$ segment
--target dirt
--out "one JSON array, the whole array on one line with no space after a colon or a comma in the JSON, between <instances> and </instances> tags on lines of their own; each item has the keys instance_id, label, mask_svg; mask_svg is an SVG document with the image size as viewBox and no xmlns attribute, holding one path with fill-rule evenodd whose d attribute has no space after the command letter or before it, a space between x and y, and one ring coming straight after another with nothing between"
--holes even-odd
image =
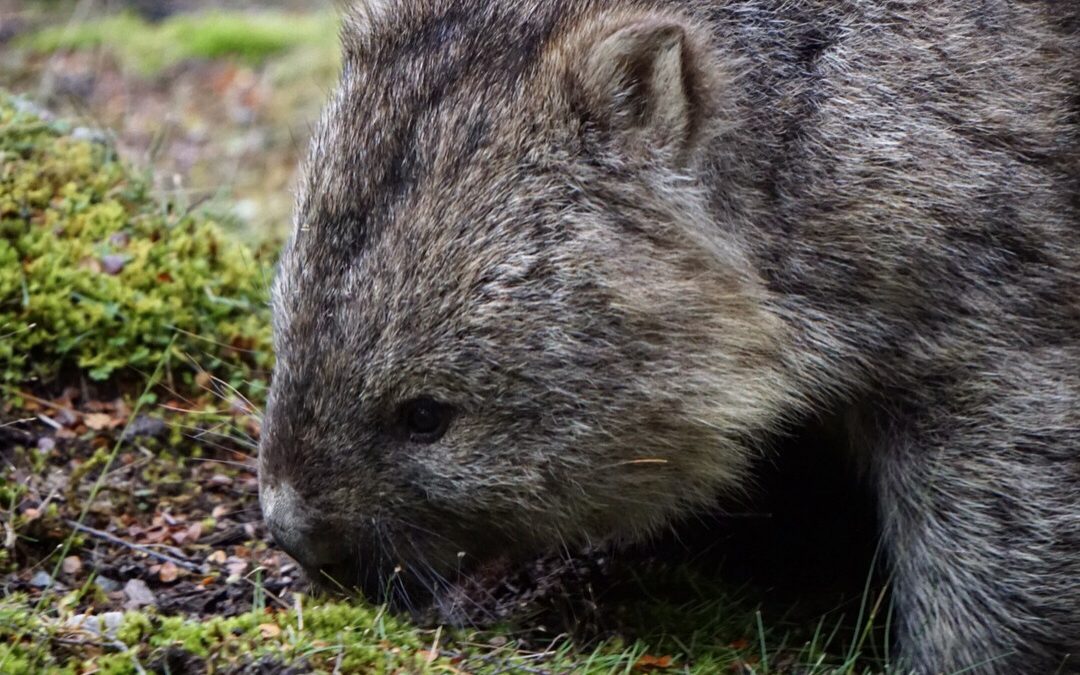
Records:
<instances>
[{"instance_id":1,"label":"dirt","mask_svg":"<svg viewBox=\"0 0 1080 675\"><path fill-rule=\"evenodd\" d=\"M242 408L212 424L191 424L179 412L134 415L123 401L84 400L74 388L57 399L25 398L23 407L6 411L24 422L9 422L0 431L0 455L10 471L9 478L26 490L13 506L15 529L7 538L14 569L3 578L5 592L23 592L35 599L48 590L61 594L84 588L75 610L96 613L154 605L164 612L197 616L230 616L250 610L254 601L286 605L288 591L306 587L294 563L271 546L258 512L256 469L248 433L257 430L255 418ZM52 554L75 531L78 543L64 552L56 579L50 579L57 557ZM106 464L113 448L118 448L113 464Z\"/></svg>"}]
</instances>

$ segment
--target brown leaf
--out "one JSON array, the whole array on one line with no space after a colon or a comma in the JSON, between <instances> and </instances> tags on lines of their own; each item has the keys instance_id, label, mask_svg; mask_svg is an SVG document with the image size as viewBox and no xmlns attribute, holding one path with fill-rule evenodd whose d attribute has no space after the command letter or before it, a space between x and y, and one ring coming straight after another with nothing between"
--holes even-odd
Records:
<instances>
[{"instance_id":1,"label":"brown leaf","mask_svg":"<svg viewBox=\"0 0 1080 675\"><path fill-rule=\"evenodd\" d=\"M655 656L647 654L643 654L634 664L635 670L648 672L658 670L664 670L672 667L674 659L671 655Z\"/></svg>"},{"instance_id":2,"label":"brown leaf","mask_svg":"<svg viewBox=\"0 0 1080 675\"><path fill-rule=\"evenodd\" d=\"M165 583L171 583L177 580L180 573L178 566L171 562L168 561L161 565L161 568L158 574L160 580Z\"/></svg>"},{"instance_id":3,"label":"brown leaf","mask_svg":"<svg viewBox=\"0 0 1080 675\"><path fill-rule=\"evenodd\" d=\"M259 624L259 628L263 638L266 639L275 638L279 636L281 632L281 628L277 624L269 623Z\"/></svg>"},{"instance_id":4,"label":"brown leaf","mask_svg":"<svg viewBox=\"0 0 1080 675\"><path fill-rule=\"evenodd\" d=\"M187 539L188 543L195 543L202 535L203 526L201 522L195 522L187 528Z\"/></svg>"},{"instance_id":5,"label":"brown leaf","mask_svg":"<svg viewBox=\"0 0 1080 675\"><path fill-rule=\"evenodd\" d=\"M143 532L142 537L143 542L159 544L164 542L169 535L169 532L167 528L161 526L157 526Z\"/></svg>"},{"instance_id":6,"label":"brown leaf","mask_svg":"<svg viewBox=\"0 0 1080 675\"><path fill-rule=\"evenodd\" d=\"M115 426L113 417L106 413L92 413L84 416L83 423L91 430L99 431L107 429Z\"/></svg>"}]
</instances>

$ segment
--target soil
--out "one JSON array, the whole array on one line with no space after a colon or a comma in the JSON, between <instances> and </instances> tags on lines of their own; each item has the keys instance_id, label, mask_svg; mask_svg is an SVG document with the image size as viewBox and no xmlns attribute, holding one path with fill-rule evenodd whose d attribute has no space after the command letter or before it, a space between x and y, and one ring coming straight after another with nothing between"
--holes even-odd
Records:
<instances>
[{"instance_id":1,"label":"soil","mask_svg":"<svg viewBox=\"0 0 1080 675\"><path fill-rule=\"evenodd\" d=\"M47 399L25 394L22 406L4 411L9 421L0 428L0 457L10 469L10 478L25 489L14 507L15 532L8 532L8 547L15 569L2 578L5 592L24 592L34 599L49 588L60 593L84 587L77 610L103 612L155 605L164 613L194 616L230 616L250 610L254 601L288 605L287 592L307 588L294 562L271 546L258 510L256 473L251 433L257 431L256 417L240 404L213 423L187 421L182 401L166 401L167 411L133 415L122 399L107 401L83 398L78 388L68 388L61 397ZM77 543L64 553L55 579L50 579L55 552L75 530ZM108 465L108 457L116 447L115 461Z\"/></svg>"}]
</instances>

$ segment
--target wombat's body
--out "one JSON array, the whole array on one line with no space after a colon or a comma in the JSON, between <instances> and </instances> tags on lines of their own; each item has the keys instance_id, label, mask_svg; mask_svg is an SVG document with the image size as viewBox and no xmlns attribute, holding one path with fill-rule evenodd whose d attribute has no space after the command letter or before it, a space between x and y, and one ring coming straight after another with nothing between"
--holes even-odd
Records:
<instances>
[{"instance_id":1,"label":"wombat's body","mask_svg":"<svg viewBox=\"0 0 1080 675\"><path fill-rule=\"evenodd\" d=\"M635 537L746 484L749 461L779 429L815 415L840 414L849 421L852 445L877 493L894 585L902 669L1010 673L1076 672L1080 638L1080 2L995 0L643 2L611 0L387 0L356 8L345 28L345 75L316 136L298 204L298 230L283 256L273 298L278 360L260 456L264 510L275 535L306 567L352 586L379 587L396 566L428 585L472 559L535 552L562 542Z\"/></svg>"}]
</instances>

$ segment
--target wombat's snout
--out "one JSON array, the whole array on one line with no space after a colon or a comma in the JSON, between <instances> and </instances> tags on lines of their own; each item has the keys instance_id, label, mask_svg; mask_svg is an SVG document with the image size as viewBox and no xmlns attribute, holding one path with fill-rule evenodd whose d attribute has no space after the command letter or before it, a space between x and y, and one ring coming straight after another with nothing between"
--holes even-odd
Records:
<instances>
[{"instance_id":1,"label":"wombat's snout","mask_svg":"<svg viewBox=\"0 0 1080 675\"><path fill-rule=\"evenodd\" d=\"M269 529L278 545L301 564L310 575L314 576L324 569L337 567L345 561L348 552L340 532L336 532L331 523L314 514L297 491L287 481L274 484L264 484L259 492L263 515Z\"/></svg>"}]
</instances>

